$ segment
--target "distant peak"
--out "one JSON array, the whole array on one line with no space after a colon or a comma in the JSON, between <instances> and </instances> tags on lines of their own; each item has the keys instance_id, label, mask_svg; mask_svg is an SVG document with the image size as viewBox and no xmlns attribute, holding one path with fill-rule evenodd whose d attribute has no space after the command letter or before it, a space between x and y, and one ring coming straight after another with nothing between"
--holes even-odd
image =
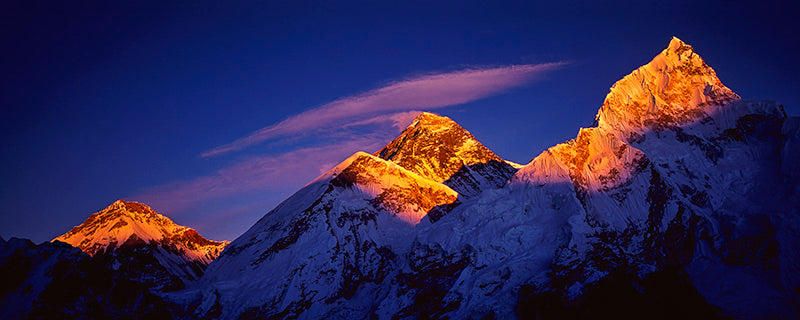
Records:
<instances>
[{"instance_id":1,"label":"distant peak","mask_svg":"<svg viewBox=\"0 0 800 320\"><path fill-rule=\"evenodd\" d=\"M192 237L193 229L175 224L172 220L156 212L145 204L119 199L104 209L91 215L81 224L73 228L68 232L54 239L68 243L91 255L121 246L131 238L141 240L147 243L155 242L184 241L187 236L191 239L189 246L210 246L221 249L227 243L207 240L201 237Z\"/></svg>"}]
</instances>

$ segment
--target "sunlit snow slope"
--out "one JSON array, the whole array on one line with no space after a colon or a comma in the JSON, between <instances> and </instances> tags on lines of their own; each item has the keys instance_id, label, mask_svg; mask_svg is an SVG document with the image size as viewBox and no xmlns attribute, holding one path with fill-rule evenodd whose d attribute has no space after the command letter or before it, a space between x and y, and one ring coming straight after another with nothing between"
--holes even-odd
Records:
<instances>
[{"instance_id":1,"label":"sunlit snow slope","mask_svg":"<svg viewBox=\"0 0 800 320\"><path fill-rule=\"evenodd\" d=\"M175 224L172 220L155 212L149 207L140 203L118 200L106 208L92 215L80 225L53 240L65 242L78 248L97 259L107 259L108 263L116 268L130 269L132 277L141 278L143 282L155 282L161 286L182 287L182 282L198 278L203 272L208 264L218 256L229 242L206 240L193 229Z\"/></svg>"},{"instance_id":2,"label":"sunlit snow slope","mask_svg":"<svg viewBox=\"0 0 800 320\"><path fill-rule=\"evenodd\" d=\"M357 153L280 204L228 247L197 283L168 297L192 317L224 318L368 318L391 319L436 318L605 318L704 318L724 316L739 318L796 318L800 311L800 200L798 196L798 143L800 120L788 117L777 102L744 100L723 85L714 72L689 45L674 37L666 48L652 60L613 85L597 115L595 127L579 129L576 138L547 149L523 167L503 161L452 120L428 113L422 114L396 139L373 155Z\"/></svg>"}]
</instances>

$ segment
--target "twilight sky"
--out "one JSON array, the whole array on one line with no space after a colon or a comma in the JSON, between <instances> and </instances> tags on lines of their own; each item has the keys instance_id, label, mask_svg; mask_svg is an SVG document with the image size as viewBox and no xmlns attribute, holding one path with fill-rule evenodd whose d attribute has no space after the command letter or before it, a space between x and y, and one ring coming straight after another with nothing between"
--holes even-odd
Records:
<instances>
[{"instance_id":1,"label":"twilight sky","mask_svg":"<svg viewBox=\"0 0 800 320\"><path fill-rule=\"evenodd\" d=\"M786 1L676 1L539 5L525 1L445 2L405 1L400 4L378 4L368 1L321 5L300 1L224 6L201 1L166 5L159 3L72 5L6 1L0 4L0 142L0 237L27 237L37 242L51 240L119 198L143 202L180 224L190 226L212 240L233 240L281 201L355 151L374 152L397 135L419 111L431 111L451 117L503 158L523 164L546 148L574 137L579 127L590 125L611 84L664 50L673 34L694 47L728 87L745 98L778 100L790 115L800 115L800 70L797 11Z\"/></svg>"}]
</instances>

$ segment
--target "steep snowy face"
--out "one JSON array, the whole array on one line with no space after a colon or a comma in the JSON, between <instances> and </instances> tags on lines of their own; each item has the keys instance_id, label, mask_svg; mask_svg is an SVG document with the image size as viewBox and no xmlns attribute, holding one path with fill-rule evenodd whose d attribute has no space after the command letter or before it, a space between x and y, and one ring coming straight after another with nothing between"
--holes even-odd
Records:
<instances>
[{"instance_id":1,"label":"steep snowy face","mask_svg":"<svg viewBox=\"0 0 800 320\"><path fill-rule=\"evenodd\" d=\"M647 65L638 69L615 84L598 114L598 127L582 129L575 139L551 148L535 159L557 161L535 161L520 170L512 180L511 186L538 185L545 187L567 180L574 185L575 198L580 202L592 232L573 233L571 243L581 250L560 250L553 262L552 284L582 273L584 278L578 285L583 286L622 266L648 272L676 264L684 266L699 293L709 302L723 308L729 316L749 318L788 313L799 298L794 290L799 282L796 259L800 234L793 225L797 225L796 134L796 120L788 118L780 105L774 102L742 100L719 82L714 72L683 42L674 38L668 48ZM562 168L568 177L558 174ZM462 215L457 209L452 216Z\"/></svg>"},{"instance_id":2,"label":"steep snowy face","mask_svg":"<svg viewBox=\"0 0 800 320\"><path fill-rule=\"evenodd\" d=\"M395 139L373 155L393 162L425 178L446 184L464 196L472 196L485 190L502 187L516 170L515 166L505 161L479 142L474 136L451 119L426 112L421 114Z\"/></svg>"},{"instance_id":3,"label":"steep snowy face","mask_svg":"<svg viewBox=\"0 0 800 320\"><path fill-rule=\"evenodd\" d=\"M249 255L256 256L255 260L263 261L268 257L277 253L296 249L295 243L307 237L321 236L310 230L319 226L329 229L340 229L353 222L355 229L364 228L379 230L383 234L393 234L395 229L406 230L417 223L432 208L454 202L458 194L447 186L428 180L393 163L359 151L312 182L268 213L244 234L234 241L216 265L224 264L233 259L250 259ZM407 242L412 239L405 239L400 242ZM400 234L403 239L405 234Z\"/></svg>"},{"instance_id":4,"label":"steep snowy face","mask_svg":"<svg viewBox=\"0 0 800 320\"><path fill-rule=\"evenodd\" d=\"M235 240L211 266L202 281L211 285L218 294L204 294L206 301L194 312L199 316L214 311L203 308L219 303L222 307L222 318L234 318L240 315L257 318L297 316L313 304L332 304L331 308L343 308L359 287L378 284L396 270L396 252L404 252L412 243L414 226L432 208L454 202L458 194L447 186L422 177L396 164L362 152L358 152L312 182L268 213L243 235Z\"/></svg>"},{"instance_id":5,"label":"steep snowy face","mask_svg":"<svg viewBox=\"0 0 800 320\"><path fill-rule=\"evenodd\" d=\"M596 117L599 127L619 134L619 138L627 142L634 140L645 130L668 126L681 125L702 117L713 108L740 97L719 81L714 70L705 63L692 47L673 37L668 47L647 64L637 69L613 85Z\"/></svg>"},{"instance_id":6,"label":"steep snowy face","mask_svg":"<svg viewBox=\"0 0 800 320\"><path fill-rule=\"evenodd\" d=\"M542 185L571 184L576 197L592 219L598 219L610 224L623 227L632 221L642 222L645 216L636 213L642 211L628 206L635 206L632 195L637 193L632 187L646 188L646 182L650 169L650 162L645 154L640 150L616 138L614 134L606 132L600 128L581 128L576 138L552 147L521 169L511 180L511 186L530 185Z\"/></svg>"},{"instance_id":7,"label":"steep snowy face","mask_svg":"<svg viewBox=\"0 0 800 320\"><path fill-rule=\"evenodd\" d=\"M791 140L780 131L788 128L783 106L771 101L736 100L719 107L708 116L684 125L646 133L634 145L645 153L657 171L660 182L653 185L648 205L652 215L658 215L672 226L683 225L681 235L687 239L693 237L694 245L683 250L691 258L686 268L699 292L712 304L720 306L729 314L739 318L758 318L768 314L778 317L789 317L786 311L800 299L794 290L799 284L797 257L800 234L796 228L798 203L797 182L781 171L788 164L797 163L796 154L792 155Z\"/></svg>"},{"instance_id":8,"label":"steep snowy face","mask_svg":"<svg viewBox=\"0 0 800 320\"><path fill-rule=\"evenodd\" d=\"M598 114L596 127L580 129L575 139L553 146L521 168L503 161L447 118L424 113L395 140L373 156L357 153L295 194L265 216L234 243L211 266L194 293L198 300L185 301L190 317L229 318L511 318L548 313L554 317L601 317L647 318L655 308L669 313L665 318L715 317L719 305L724 315L736 318L796 318L800 283L800 223L797 163L800 120L787 118L780 105L772 101L744 101L720 83L715 74L689 46L674 38L664 52L615 84ZM510 167L508 176L487 170L494 162ZM488 177L508 177L509 183L492 186ZM641 308L631 308L649 294Z\"/></svg>"},{"instance_id":9,"label":"steep snowy face","mask_svg":"<svg viewBox=\"0 0 800 320\"><path fill-rule=\"evenodd\" d=\"M118 200L106 208L92 215L80 225L53 240L65 242L72 245L93 256L127 246L146 244L155 244L173 247L182 252L185 259L202 262L207 265L218 256L229 242L208 240L202 237L193 229L175 224L172 220L155 212L148 206L140 203Z\"/></svg>"},{"instance_id":10,"label":"steep snowy face","mask_svg":"<svg viewBox=\"0 0 800 320\"><path fill-rule=\"evenodd\" d=\"M457 198L457 193L448 187L421 177L395 164L367 154L361 153L343 170L337 174L331 183L338 185L355 187L373 200L370 200L387 211L392 213L402 220L410 224L416 224L435 206L452 203Z\"/></svg>"},{"instance_id":11,"label":"steep snowy face","mask_svg":"<svg viewBox=\"0 0 800 320\"><path fill-rule=\"evenodd\" d=\"M90 216L85 222L63 235L54 239L53 242L61 241L78 248L92 256L92 261L114 271L119 277L139 283L150 289L160 291L169 291L183 288L189 282L201 276L209 263L218 257L229 242L207 240L190 228L178 225L143 204L118 200L108 207Z\"/></svg>"},{"instance_id":12,"label":"steep snowy face","mask_svg":"<svg viewBox=\"0 0 800 320\"><path fill-rule=\"evenodd\" d=\"M548 152L555 156L563 167L567 168L575 185L581 187L586 192L596 193L610 190L628 181L632 175L641 170L640 166L648 162L643 152L619 140L612 134L607 133L598 128L586 128L580 130L577 137L565 143L559 144L549 149Z\"/></svg>"}]
</instances>

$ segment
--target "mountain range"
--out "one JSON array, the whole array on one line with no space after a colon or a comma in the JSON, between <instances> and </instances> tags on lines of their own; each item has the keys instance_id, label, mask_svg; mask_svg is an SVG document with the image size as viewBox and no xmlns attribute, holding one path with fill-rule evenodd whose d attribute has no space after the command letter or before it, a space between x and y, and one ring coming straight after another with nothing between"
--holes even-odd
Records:
<instances>
[{"instance_id":1,"label":"mountain range","mask_svg":"<svg viewBox=\"0 0 800 320\"><path fill-rule=\"evenodd\" d=\"M374 154L358 152L314 180L266 214L232 243L211 241L140 204L119 200L52 242L38 245L17 238L0 242L0 273L5 277L0 297L4 318L45 318L60 317L218 319L278 319L537 318L797 318L800 308L800 117L789 117L775 101L745 100L726 87L692 47L674 37L663 52L613 85L590 128L581 128L574 139L551 147L523 165L504 160L449 118L423 112L395 139Z\"/></svg>"}]
</instances>

